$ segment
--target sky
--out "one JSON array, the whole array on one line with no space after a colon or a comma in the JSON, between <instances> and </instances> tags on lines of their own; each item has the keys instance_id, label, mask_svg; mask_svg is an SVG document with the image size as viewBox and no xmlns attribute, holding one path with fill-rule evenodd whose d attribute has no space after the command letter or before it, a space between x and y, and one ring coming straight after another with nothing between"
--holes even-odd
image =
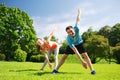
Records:
<instances>
[{"instance_id":1,"label":"sky","mask_svg":"<svg viewBox=\"0 0 120 80\"><path fill-rule=\"evenodd\" d=\"M80 25L79 30L80 28L80 33L82 36L82 33L86 31L90 28L91 28L95 31L98 31L100 28L105 26L106 25L113 26L117 23L120 23L120 0L0 0L0 3L4 3L6 6L11 7L15 7L19 8L27 13L33 20L33 25L35 30L37 34L37 37L44 38L44 37L49 35L56 26L57 28L57 29L55 33L55 37L58 38L59 42L60 42L66 39L67 34L65 30L65 28L69 25L75 26L73 25L75 25L78 8L81 10L81 14L80 19L81 17Z\"/></svg>"}]
</instances>

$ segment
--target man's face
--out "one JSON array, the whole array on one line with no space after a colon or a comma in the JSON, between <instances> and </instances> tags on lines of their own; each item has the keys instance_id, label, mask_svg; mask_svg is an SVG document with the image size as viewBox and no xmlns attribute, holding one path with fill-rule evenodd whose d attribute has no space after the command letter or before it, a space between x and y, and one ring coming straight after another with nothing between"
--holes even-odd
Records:
<instances>
[{"instance_id":1,"label":"man's face","mask_svg":"<svg viewBox=\"0 0 120 80\"><path fill-rule=\"evenodd\" d=\"M72 28L68 28L70 29L66 29L68 30L66 31L68 35L73 36L71 37L75 36L75 30Z\"/></svg>"}]
</instances>

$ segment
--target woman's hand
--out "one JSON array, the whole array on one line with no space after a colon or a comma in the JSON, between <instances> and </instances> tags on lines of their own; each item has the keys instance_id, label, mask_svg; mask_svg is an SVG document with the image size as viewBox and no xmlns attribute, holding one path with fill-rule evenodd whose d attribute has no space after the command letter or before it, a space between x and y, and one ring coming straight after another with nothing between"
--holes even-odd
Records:
<instances>
[{"instance_id":1,"label":"woman's hand","mask_svg":"<svg viewBox=\"0 0 120 80\"><path fill-rule=\"evenodd\" d=\"M52 69L52 64L51 63L47 63L49 64L49 68Z\"/></svg>"}]
</instances>

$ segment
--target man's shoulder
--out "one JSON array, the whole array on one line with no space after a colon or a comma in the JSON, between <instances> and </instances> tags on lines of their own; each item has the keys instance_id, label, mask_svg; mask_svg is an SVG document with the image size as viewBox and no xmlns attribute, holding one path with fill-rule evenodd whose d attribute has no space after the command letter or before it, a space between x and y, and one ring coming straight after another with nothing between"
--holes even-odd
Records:
<instances>
[{"instance_id":1,"label":"man's shoulder","mask_svg":"<svg viewBox=\"0 0 120 80\"><path fill-rule=\"evenodd\" d=\"M73 38L71 36L67 35L68 40L69 38Z\"/></svg>"},{"instance_id":2,"label":"man's shoulder","mask_svg":"<svg viewBox=\"0 0 120 80\"><path fill-rule=\"evenodd\" d=\"M75 30L79 30L79 24L75 24L74 28Z\"/></svg>"},{"instance_id":3,"label":"man's shoulder","mask_svg":"<svg viewBox=\"0 0 120 80\"><path fill-rule=\"evenodd\" d=\"M72 37L68 35L67 36L66 40L69 41L67 40L71 40Z\"/></svg>"}]
</instances>

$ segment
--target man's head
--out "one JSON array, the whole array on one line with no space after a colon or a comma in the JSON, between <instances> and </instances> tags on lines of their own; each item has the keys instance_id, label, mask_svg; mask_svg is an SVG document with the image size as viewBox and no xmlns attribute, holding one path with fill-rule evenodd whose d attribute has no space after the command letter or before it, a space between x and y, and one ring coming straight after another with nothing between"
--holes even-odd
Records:
<instances>
[{"instance_id":1,"label":"man's head","mask_svg":"<svg viewBox=\"0 0 120 80\"><path fill-rule=\"evenodd\" d=\"M71 37L75 36L75 31L73 27L72 26L68 26L67 28L66 26L66 31L68 35L73 36Z\"/></svg>"}]
</instances>

